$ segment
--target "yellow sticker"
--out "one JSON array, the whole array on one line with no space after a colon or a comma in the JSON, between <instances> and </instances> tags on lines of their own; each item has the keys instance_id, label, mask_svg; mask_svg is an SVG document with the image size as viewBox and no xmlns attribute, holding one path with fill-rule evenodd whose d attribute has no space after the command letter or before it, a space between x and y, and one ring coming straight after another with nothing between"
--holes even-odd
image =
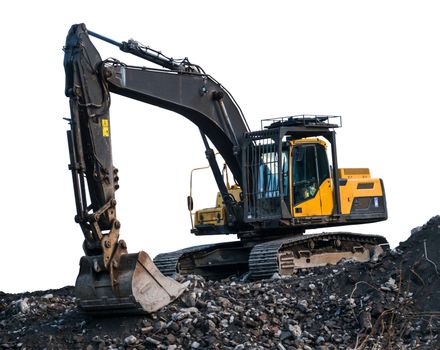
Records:
<instances>
[{"instance_id":1,"label":"yellow sticker","mask_svg":"<svg viewBox=\"0 0 440 350\"><path fill-rule=\"evenodd\" d=\"M109 120L107 119L102 119L102 131L103 137L108 137L110 136L109 125Z\"/></svg>"}]
</instances>

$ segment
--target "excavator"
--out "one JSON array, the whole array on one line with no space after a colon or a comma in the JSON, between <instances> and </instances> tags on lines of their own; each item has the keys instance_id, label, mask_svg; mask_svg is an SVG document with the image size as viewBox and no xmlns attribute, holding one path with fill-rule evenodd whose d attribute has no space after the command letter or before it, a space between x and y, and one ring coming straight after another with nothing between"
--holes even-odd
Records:
<instances>
[{"instance_id":1,"label":"excavator","mask_svg":"<svg viewBox=\"0 0 440 350\"><path fill-rule=\"evenodd\" d=\"M334 264L343 259L367 261L376 257L389 247L384 236L339 232L305 234L306 230L376 222L388 219L383 180L371 177L369 168L338 168L335 130L343 125L341 117L324 115L301 115L262 120L261 130L251 131L239 106L227 89L199 66L186 59L173 59L132 39L121 43L91 31L83 24L74 24L66 37L64 64L66 79L65 93L70 103L69 129L67 134L76 207L75 221L80 225L85 239L75 291L81 310L95 314L154 312L176 299L187 287L171 278L176 274L199 274L207 278L221 278L234 274L245 274L252 279L269 278L275 274L292 275L299 269ZM116 216L115 192L119 186L118 170L113 166L110 127L110 92L178 113L193 122L199 129L207 160L218 188L215 207L198 210L193 214L193 197L188 196L188 205L193 221L191 232L196 235L236 235L238 240L224 243L200 245L157 255L153 262L145 251L129 255L125 241L119 239L120 223ZM128 65L114 58L102 60L90 37L99 39L116 46L121 50L155 64L162 68ZM215 156L217 151L226 163L222 171ZM228 169L232 174L235 183L229 184Z\"/></svg>"}]
</instances>

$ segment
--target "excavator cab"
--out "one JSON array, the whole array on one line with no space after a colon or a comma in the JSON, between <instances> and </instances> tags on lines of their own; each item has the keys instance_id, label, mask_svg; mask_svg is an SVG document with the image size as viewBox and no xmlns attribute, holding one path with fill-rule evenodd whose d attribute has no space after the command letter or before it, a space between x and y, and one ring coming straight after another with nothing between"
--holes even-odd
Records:
<instances>
[{"instance_id":1,"label":"excavator cab","mask_svg":"<svg viewBox=\"0 0 440 350\"><path fill-rule=\"evenodd\" d=\"M380 179L371 179L368 169L339 169L336 148L336 136L335 129L341 126L342 122L340 116L308 116L302 115L286 118L264 120L271 123L260 131L249 133L244 148L243 175L245 179L243 191L245 220L258 226L260 222L267 227L289 228L293 231L304 232L305 229L380 221L387 218L383 185ZM348 179L345 174L353 174Z\"/></svg>"},{"instance_id":2,"label":"excavator cab","mask_svg":"<svg viewBox=\"0 0 440 350\"><path fill-rule=\"evenodd\" d=\"M288 207L292 217L330 215L333 209L332 181L331 180L329 163L327 158L326 149L326 143L318 138L304 138L306 139L294 140L284 142L281 157L281 183L283 188L284 200ZM270 169L274 161L266 161L269 159L275 159L273 152L262 154L258 171L258 191L257 200L266 197L279 197L279 192L277 184L279 175L277 169Z\"/></svg>"},{"instance_id":3,"label":"excavator cab","mask_svg":"<svg viewBox=\"0 0 440 350\"><path fill-rule=\"evenodd\" d=\"M177 270L186 272L195 270L207 276L212 276L211 266L220 262L224 265L228 262L224 257L241 252L243 256L240 260L243 266L238 273L248 270L252 279L271 277L273 273L290 276L298 269L336 264L342 259L350 259L361 262L372 260L389 248L385 237L344 232L312 234L303 234L309 229L375 222L387 219L384 187L381 179L373 179L367 168L338 168L335 130L341 123L332 122L341 117L325 116L298 116L272 120L268 126L259 131L247 133L242 150L242 187L228 187L229 196L235 199L235 207L242 208L243 222L238 225L229 221L228 207L222 200L223 196L218 192L216 207L196 211L193 231L196 235L229 234L237 233L242 245L229 246L203 247L200 251L160 254L154 261L162 266L170 260L174 261ZM234 267L239 270L238 262Z\"/></svg>"},{"instance_id":4,"label":"excavator cab","mask_svg":"<svg viewBox=\"0 0 440 350\"><path fill-rule=\"evenodd\" d=\"M302 115L286 118L263 120L270 123L259 131L247 133L242 151L243 163L242 171L244 180L240 196L243 200L244 221L260 231L287 231L293 233L304 233L306 229L381 221L387 218L384 187L381 179L372 179L367 168L338 168L335 129L342 124L340 116L308 116ZM223 220L225 208L220 202L214 208L198 210L195 214L195 234L216 234L234 230ZM206 220L207 217L215 218L221 217L222 221Z\"/></svg>"}]
</instances>

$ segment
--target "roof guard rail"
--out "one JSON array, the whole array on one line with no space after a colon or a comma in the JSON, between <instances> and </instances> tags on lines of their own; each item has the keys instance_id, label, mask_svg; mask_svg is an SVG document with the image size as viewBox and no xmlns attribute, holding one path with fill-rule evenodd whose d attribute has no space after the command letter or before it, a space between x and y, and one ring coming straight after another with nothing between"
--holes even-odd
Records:
<instances>
[{"instance_id":1,"label":"roof guard rail","mask_svg":"<svg viewBox=\"0 0 440 350\"><path fill-rule=\"evenodd\" d=\"M261 130L275 128L285 126L310 127L329 128L329 129L338 128L342 127L342 116L324 115L303 114L301 115L297 115L284 117L274 118L265 119L261 120Z\"/></svg>"}]
</instances>

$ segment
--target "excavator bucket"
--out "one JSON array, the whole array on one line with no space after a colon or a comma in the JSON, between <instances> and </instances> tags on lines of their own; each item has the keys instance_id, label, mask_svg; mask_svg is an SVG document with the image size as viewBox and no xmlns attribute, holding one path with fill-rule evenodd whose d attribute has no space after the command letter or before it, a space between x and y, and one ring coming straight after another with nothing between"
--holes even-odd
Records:
<instances>
[{"instance_id":1,"label":"excavator bucket","mask_svg":"<svg viewBox=\"0 0 440 350\"><path fill-rule=\"evenodd\" d=\"M97 257L89 256L83 256L80 261L80 271L76 281L75 292L79 307L86 312L93 314L128 314L151 313L160 309L176 299L185 291L186 285L180 283L169 277L164 276L157 268L146 252L142 251L136 254L125 254L120 257L119 266L115 267L113 275L115 280L112 287L110 272L106 270L100 270Z\"/></svg>"}]
</instances>

